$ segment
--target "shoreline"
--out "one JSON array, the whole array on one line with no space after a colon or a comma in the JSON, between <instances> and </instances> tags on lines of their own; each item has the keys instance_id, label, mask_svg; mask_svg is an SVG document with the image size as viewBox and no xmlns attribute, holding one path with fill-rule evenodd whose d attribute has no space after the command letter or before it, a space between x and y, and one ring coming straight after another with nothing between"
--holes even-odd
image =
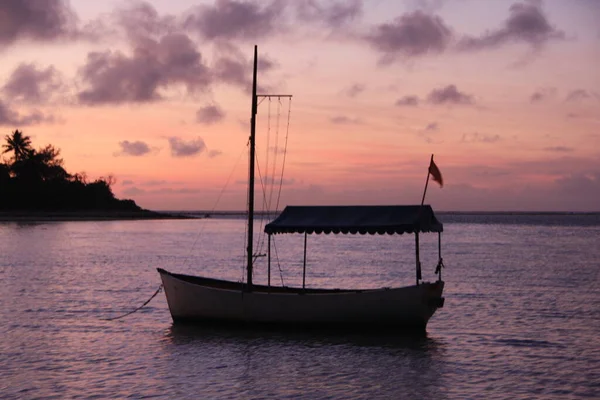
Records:
<instances>
[{"instance_id":1,"label":"shoreline","mask_svg":"<svg viewBox=\"0 0 600 400\"><path fill-rule=\"evenodd\" d=\"M197 217L175 212L158 212L146 210L136 211L123 211L98 210L94 211L0 211L0 222L44 222L77 221L107 221L130 220L146 220L175 219L197 219Z\"/></svg>"}]
</instances>

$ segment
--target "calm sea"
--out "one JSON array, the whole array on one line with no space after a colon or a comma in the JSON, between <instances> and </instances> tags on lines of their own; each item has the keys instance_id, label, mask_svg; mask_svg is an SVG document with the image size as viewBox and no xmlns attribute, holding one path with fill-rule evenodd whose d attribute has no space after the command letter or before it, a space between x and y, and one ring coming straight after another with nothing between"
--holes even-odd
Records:
<instances>
[{"instance_id":1,"label":"calm sea","mask_svg":"<svg viewBox=\"0 0 600 400\"><path fill-rule=\"evenodd\" d=\"M257 399L545 399L600 398L600 215L460 215L446 214L439 217L445 224L443 247L446 304L431 319L425 337L406 337L385 331L379 334L287 332L172 326L163 292L138 312L121 319L106 321L141 306L161 285L155 268L239 280L243 277L244 220L233 218L213 218L198 220L23 223L0 223L0 397L5 399L82 398ZM357 236L313 235L308 238L307 284L314 286L339 287L373 287L412 284L414 279L414 236ZM273 262L272 281L293 286L301 282L303 235L282 235L274 239L280 263ZM437 247L437 234L422 236L424 279L433 281ZM260 257L254 281L266 282L265 259ZM259 249L267 247L259 235Z\"/></svg>"}]
</instances>

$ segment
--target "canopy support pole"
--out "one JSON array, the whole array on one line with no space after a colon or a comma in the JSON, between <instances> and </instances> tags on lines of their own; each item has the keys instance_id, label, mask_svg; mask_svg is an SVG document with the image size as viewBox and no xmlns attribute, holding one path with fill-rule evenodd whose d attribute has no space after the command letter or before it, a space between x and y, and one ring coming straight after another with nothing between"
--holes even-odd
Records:
<instances>
[{"instance_id":1,"label":"canopy support pole","mask_svg":"<svg viewBox=\"0 0 600 400\"><path fill-rule=\"evenodd\" d=\"M442 268L443 264L442 263L441 244L441 232L438 232L438 255L440 267L439 265L438 270L438 281L442 281Z\"/></svg>"},{"instance_id":2,"label":"canopy support pole","mask_svg":"<svg viewBox=\"0 0 600 400\"><path fill-rule=\"evenodd\" d=\"M415 231L415 241L416 261L416 285L419 285L419 283L422 278L421 270L421 266L419 250L419 233Z\"/></svg>"},{"instance_id":3,"label":"canopy support pole","mask_svg":"<svg viewBox=\"0 0 600 400\"><path fill-rule=\"evenodd\" d=\"M268 286L270 289L271 275L271 236L269 233L268 238L268 252L267 250L268 258Z\"/></svg>"},{"instance_id":4,"label":"canopy support pole","mask_svg":"<svg viewBox=\"0 0 600 400\"><path fill-rule=\"evenodd\" d=\"M439 257L435 272L438 276L438 282L442 282L442 276L441 272L444 267L443 262L443 260L441 254L441 232L438 232L438 257Z\"/></svg>"},{"instance_id":5,"label":"canopy support pole","mask_svg":"<svg viewBox=\"0 0 600 400\"><path fill-rule=\"evenodd\" d=\"M304 248L303 267L303 275L302 288L305 289L305 284L306 268L306 264L307 244L307 234L305 231L304 242Z\"/></svg>"}]
</instances>

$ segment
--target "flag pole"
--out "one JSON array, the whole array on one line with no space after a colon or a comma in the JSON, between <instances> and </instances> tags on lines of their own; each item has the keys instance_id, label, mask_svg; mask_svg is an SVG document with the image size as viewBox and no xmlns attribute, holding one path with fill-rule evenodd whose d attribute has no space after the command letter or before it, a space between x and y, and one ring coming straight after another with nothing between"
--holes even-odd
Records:
<instances>
[{"instance_id":1,"label":"flag pole","mask_svg":"<svg viewBox=\"0 0 600 400\"><path fill-rule=\"evenodd\" d=\"M430 174L430 166L432 165L433 161L433 155L434 157L433 153L431 156L430 165L428 166L428 170L427 175L426 182L423 195L422 198L421 206L423 206L425 198L429 180Z\"/></svg>"}]
</instances>

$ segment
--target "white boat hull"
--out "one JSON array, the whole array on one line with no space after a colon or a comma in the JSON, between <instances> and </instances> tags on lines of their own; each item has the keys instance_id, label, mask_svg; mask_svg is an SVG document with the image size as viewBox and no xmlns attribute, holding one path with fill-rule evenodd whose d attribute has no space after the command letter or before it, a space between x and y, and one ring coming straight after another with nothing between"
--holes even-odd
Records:
<instances>
[{"instance_id":1,"label":"white boat hull","mask_svg":"<svg viewBox=\"0 0 600 400\"><path fill-rule=\"evenodd\" d=\"M171 273L158 268L162 280L168 304L174 322L200 322L217 321L233 323L260 323L282 325L296 325L339 326L352 325L365 328L376 326L390 326L423 329L437 308L444 306L442 294L444 285L442 281L398 288L390 288L359 290L323 290L291 288L279 288L254 285L252 291L247 291L244 284Z\"/></svg>"}]
</instances>

